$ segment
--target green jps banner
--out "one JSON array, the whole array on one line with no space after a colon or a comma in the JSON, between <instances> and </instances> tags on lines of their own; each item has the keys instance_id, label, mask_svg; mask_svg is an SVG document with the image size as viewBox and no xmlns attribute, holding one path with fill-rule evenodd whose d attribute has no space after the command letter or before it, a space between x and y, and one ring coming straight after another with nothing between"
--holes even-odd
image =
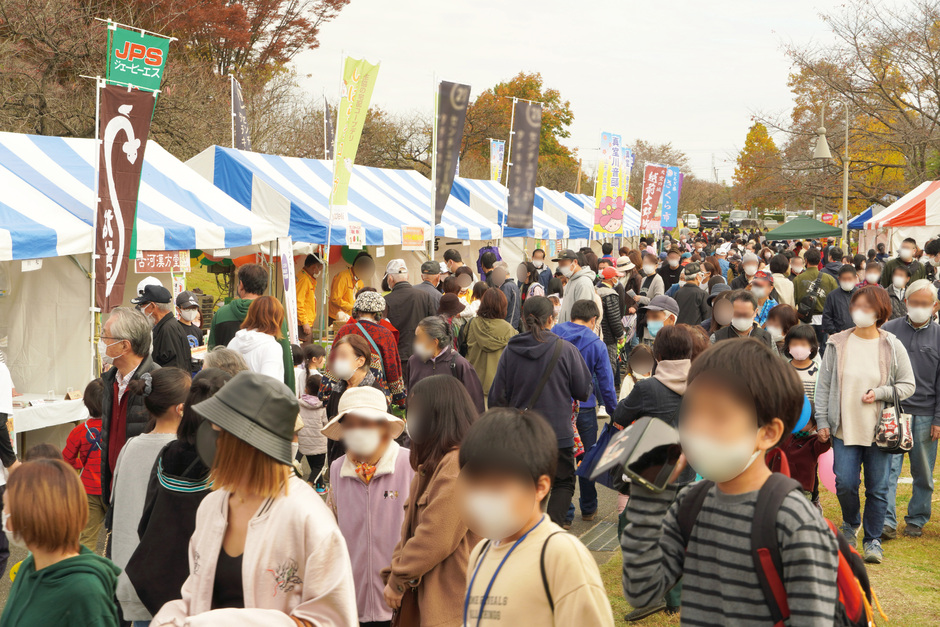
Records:
<instances>
[{"instance_id":1,"label":"green jps banner","mask_svg":"<svg viewBox=\"0 0 940 627\"><path fill-rule=\"evenodd\" d=\"M118 27L109 31L109 44L107 78L109 82L120 85L131 85L143 90L156 91L160 88L162 74L166 61L170 39Z\"/></svg>"}]
</instances>

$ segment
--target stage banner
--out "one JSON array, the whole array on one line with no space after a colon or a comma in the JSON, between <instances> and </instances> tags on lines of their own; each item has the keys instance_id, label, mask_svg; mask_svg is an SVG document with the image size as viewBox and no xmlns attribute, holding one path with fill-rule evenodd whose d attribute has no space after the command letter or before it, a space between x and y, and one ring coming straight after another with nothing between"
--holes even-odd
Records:
<instances>
[{"instance_id":1,"label":"stage banner","mask_svg":"<svg viewBox=\"0 0 940 627\"><path fill-rule=\"evenodd\" d=\"M232 75L231 80L231 99L233 123L233 147L240 150L251 151L251 142L249 129L247 119L247 115L240 83Z\"/></svg>"},{"instance_id":2,"label":"stage banner","mask_svg":"<svg viewBox=\"0 0 940 627\"><path fill-rule=\"evenodd\" d=\"M450 194L459 163L459 157L471 86L444 81L440 81L437 103L437 116L435 128L436 148L435 188L435 225L441 223L441 217Z\"/></svg>"},{"instance_id":3,"label":"stage banner","mask_svg":"<svg viewBox=\"0 0 940 627\"><path fill-rule=\"evenodd\" d=\"M511 161L507 184L508 190L508 207L507 226L512 228L532 229L536 180L538 164L542 110L541 104L518 100L514 106L514 120L511 138Z\"/></svg>"},{"instance_id":4,"label":"stage banner","mask_svg":"<svg viewBox=\"0 0 940 627\"><path fill-rule=\"evenodd\" d=\"M101 138L98 159L98 199L95 240L96 306L106 313L122 303L128 264L132 252L133 235L140 178L146 144L155 102L155 93L122 87L107 85L100 88L99 134Z\"/></svg>"},{"instance_id":5,"label":"stage banner","mask_svg":"<svg viewBox=\"0 0 940 627\"><path fill-rule=\"evenodd\" d=\"M683 175L678 167L674 166L667 166L665 176L661 201L661 226L664 228L674 228L677 226L678 211L678 204L681 191L681 187Z\"/></svg>"},{"instance_id":6,"label":"stage banner","mask_svg":"<svg viewBox=\"0 0 940 627\"><path fill-rule=\"evenodd\" d=\"M364 124L379 68L379 64L372 65L363 59L354 59L347 56L344 67L342 93L337 113L337 123L333 172L333 180L330 199L331 221L344 221L348 218L346 208L349 183Z\"/></svg>"},{"instance_id":7,"label":"stage banner","mask_svg":"<svg viewBox=\"0 0 940 627\"><path fill-rule=\"evenodd\" d=\"M504 158L505 158L505 140L490 139L490 180L500 181L502 178Z\"/></svg>"},{"instance_id":8,"label":"stage banner","mask_svg":"<svg viewBox=\"0 0 940 627\"><path fill-rule=\"evenodd\" d=\"M289 321L287 325L290 344L298 344L298 339L296 279L292 243L292 237L279 237L277 240L283 281L285 316Z\"/></svg>"},{"instance_id":9,"label":"stage banner","mask_svg":"<svg viewBox=\"0 0 940 627\"><path fill-rule=\"evenodd\" d=\"M653 164L645 164L642 194L640 229L644 230L655 229L658 224L658 212L665 179L666 167L661 165Z\"/></svg>"},{"instance_id":10,"label":"stage banner","mask_svg":"<svg viewBox=\"0 0 940 627\"><path fill-rule=\"evenodd\" d=\"M109 27L108 48L108 63L106 73L107 81L118 84L131 85L143 90L152 91L159 90L167 56L170 39L116 26L112 23Z\"/></svg>"},{"instance_id":11,"label":"stage banner","mask_svg":"<svg viewBox=\"0 0 940 627\"><path fill-rule=\"evenodd\" d=\"M601 133L600 155L595 183L595 206L593 231L613 235L622 234L623 215L629 178L630 151L622 146L622 136L609 133Z\"/></svg>"}]
</instances>

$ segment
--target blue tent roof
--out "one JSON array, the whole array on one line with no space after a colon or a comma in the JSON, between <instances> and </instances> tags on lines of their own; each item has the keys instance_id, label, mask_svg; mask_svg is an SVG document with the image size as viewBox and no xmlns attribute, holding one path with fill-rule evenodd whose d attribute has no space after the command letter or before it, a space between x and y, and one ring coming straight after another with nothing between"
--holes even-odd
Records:
<instances>
[{"instance_id":1,"label":"blue tent roof","mask_svg":"<svg viewBox=\"0 0 940 627\"><path fill-rule=\"evenodd\" d=\"M872 218L874 214L874 209L881 205L872 205L849 221L848 226L849 229L860 230L864 229L865 222Z\"/></svg>"},{"instance_id":2,"label":"blue tent roof","mask_svg":"<svg viewBox=\"0 0 940 627\"><path fill-rule=\"evenodd\" d=\"M529 229L510 228L505 226L508 207L508 189L496 181L457 177L452 188L452 198L456 198L468 206L473 207L489 216L489 212L483 209L484 205L496 214L499 224L503 225L503 237L527 237L541 239L564 239L570 237L568 227L542 211L533 211L533 227Z\"/></svg>"}]
</instances>

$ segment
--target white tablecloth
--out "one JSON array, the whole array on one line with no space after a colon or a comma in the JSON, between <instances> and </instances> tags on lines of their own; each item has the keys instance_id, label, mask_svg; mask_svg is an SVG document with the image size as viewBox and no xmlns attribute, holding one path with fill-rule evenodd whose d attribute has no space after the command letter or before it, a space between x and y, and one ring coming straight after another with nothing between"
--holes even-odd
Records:
<instances>
[{"instance_id":1,"label":"white tablecloth","mask_svg":"<svg viewBox=\"0 0 940 627\"><path fill-rule=\"evenodd\" d=\"M13 427L15 433L19 433L72 422L82 421L88 419L88 412L81 400L55 400L57 401L45 402L31 407L13 408ZM14 402L40 400L45 398L45 394L24 394L14 398Z\"/></svg>"}]
</instances>

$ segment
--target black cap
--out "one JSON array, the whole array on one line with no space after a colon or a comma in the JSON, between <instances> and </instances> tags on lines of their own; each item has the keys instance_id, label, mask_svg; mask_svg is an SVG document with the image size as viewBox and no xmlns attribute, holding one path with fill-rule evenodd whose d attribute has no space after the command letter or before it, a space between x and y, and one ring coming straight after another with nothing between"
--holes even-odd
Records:
<instances>
[{"instance_id":1,"label":"black cap","mask_svg":"<svg viewBox=\"0 0 940 627\"><path fill-rule=\"evenodd\" d=\"M553 262L559 262L563 260L572 260L577 261L580 265L584 265L584 255L571 249L565 249L560 253L558 257L552 259Z\"/></svg>"},{"instance_id":2,"label":"black cap","mask_svg":"<svg viewBox=\"0 0 940 627\"><path fill-rule=\"evenodd\" d=\"M194 294L189 291L184 291L178 295L176 299L176 306L183 309L194 307L199 307L199 303Z\"/></svg>"},{"instance_id":3,"label":"black cap","mask_svg":"<svg viewBox=\"0 0 940 627\"><path fill-rule=\"evenodd\" d=\"M132 304L139 305L150 303L166 304L171 302L172 298L171 292L166 288L161 285L150 284L145 287L143 293L130 301Z\"/></svg>"},{"instance_id":4,"label":"black cap","mask_svg":"<svg viewBox=\"0 0 940 627\"><path fill-rule=\"evenodd\" d=\"M421 274L433 275L441 273L440 263L432 260L423 262L420 269Z\"/></svg>"}]
</instances>

